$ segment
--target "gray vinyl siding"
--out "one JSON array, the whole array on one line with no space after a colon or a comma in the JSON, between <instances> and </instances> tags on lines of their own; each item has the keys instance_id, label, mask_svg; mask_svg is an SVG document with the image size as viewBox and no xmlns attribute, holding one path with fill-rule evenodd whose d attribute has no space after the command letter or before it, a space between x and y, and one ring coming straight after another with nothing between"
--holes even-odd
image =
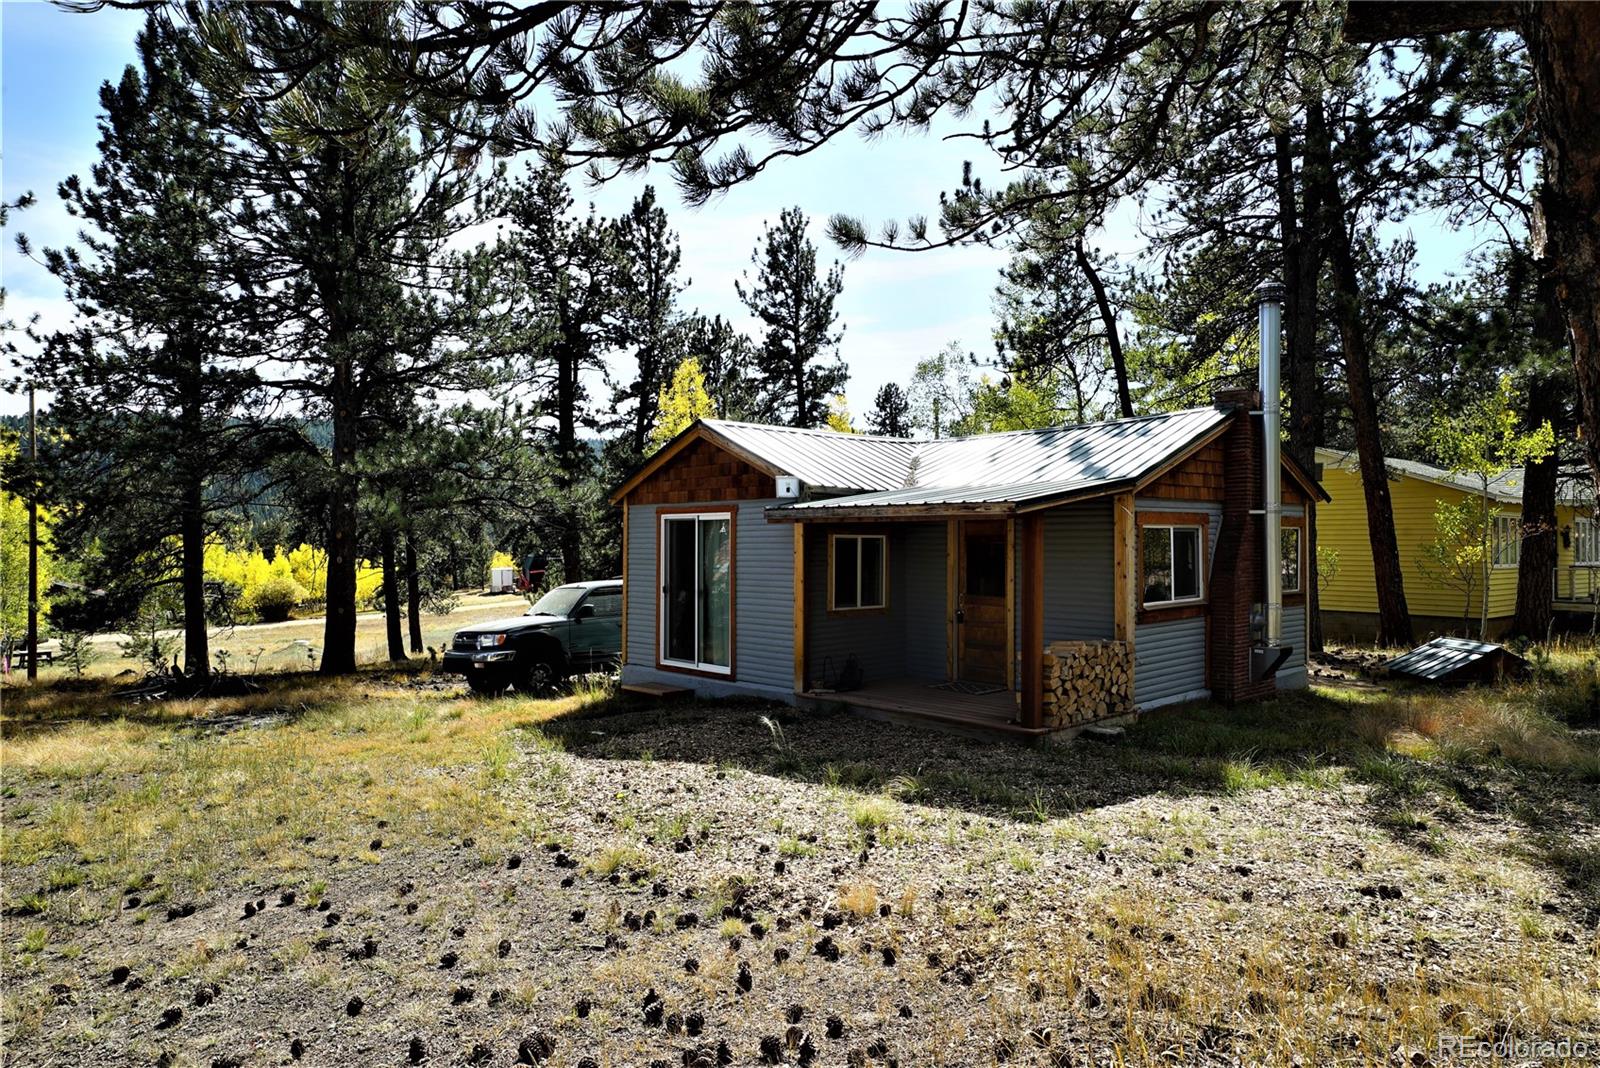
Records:
<instances>
[{"instance_id":1,"label":"gray vinyl siding","mask_svg":"<svg viewBox=\"0 0 1600 1068\"><path fill-rule=\"evenodd\" d=\"M1197 617L1136 625L1135 633L1135 706L1145 708L1206 695L1206 618ZM1222 520L1221 504L1217 502L1198 502L1140 498L1135 501L1136 512L1151 511L1208 515L1208 530L1206 589L1209 593L1213 558Z\"/></svg>"},{"instance_id":2,"label":"gray vinyl siding","mask_svg":"<svg viewBox=\"0 0 1600 1068\"><path fill-rule=\"evenodd\" d=\"M833 532L824 527L808 530L805 573L806 601L806 647L808 675L813 685L831 687L853 655L861 668L865 685L904 676L905 564L902 540L895 529L887 526L881 531L887 538L889 593L889 611L829 612L829 542Z\"/></svg>"},{"instance_id":3,"label":"gray vinyl siding","mask_svg":"<svg viewBox=\"0 0 1600 1068\"><path fill-rule=\"evenodd\" d=\"M1206 620L1202 617L1137 625L1135 641L1135 706L1142 709L1184 699L1205 695Z\"/></svg>"},{"instance_id":4,"label":"gray vinyl siding","mask_svg":"<svg viewBox=\"0 0 1600 1068\"><path fill-rule=\"evenodd\" d=\"M1284 607L1282 619L1282 641L1292 647L1292 653L1277 675L1277 684L1280 689L1296 689L1305 687L1308 683L1306 660L1307 631L1306 626L1307 608L1303 603Z\"/></svg>"},{"instance_id":5,"label":"gray vinyl siding","mask_svg":"<svg viewBox=\"0 0 1600 1068\"><path fill-rule=\"evenodd\" d=\"M898 555L904 560L903 578L897 585L905 594L903 615L904 653L904 674L915 679L944 680L948 675L946 574L947 526L941 522L920 524L904 528L903 548Z\"/></svg>"},{"instance_id":6,"label":"gray vinyl siding","mask_svg":"<svg viewBox=\"0 0 1600 1068\"><path fill-rule=\"evenodd\" d=\"M672 506L673 511L690 506L708 511L735 510L734 569L735 620L733 685L656 668L658 648L656 632L659 600L657 506L630 506L629 511L627 589L627 650L624 681L652 681L692 687L703 693L737 692L741 687L790 694L793 688L793 527L766 522L764 508L778 501L758 500Z\"/></svg>"},{"instance_id":7,"label":"gray vinyl siding","mask_svg":"<svg viewBox=\"0 0 1600 1068\"><path fill-rule=\"evenodd\" d=\"M1054 509L1044 516L1043 617L1045 641L1112 639L1114 632L1114 527L1111 501L1106 499Z\"/></svg>"}]
</instances>

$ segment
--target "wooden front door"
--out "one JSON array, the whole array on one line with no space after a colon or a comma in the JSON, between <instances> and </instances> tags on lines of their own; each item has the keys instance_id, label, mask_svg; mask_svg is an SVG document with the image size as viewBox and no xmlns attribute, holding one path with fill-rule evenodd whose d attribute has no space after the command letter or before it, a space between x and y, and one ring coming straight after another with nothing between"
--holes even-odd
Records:
<instances>
[{"instance_id":1,"label":"wooden front door","mask_svg":"<svg viewBox=\"0 0 1600 1068\"><path fill-rule=\"evenodd\" d=\"M957 579L957 678L964 681L1004 684L1007 651L1006 570L1007 553L1006 530L1003 521L969 521L959 523L959 561Z\"/></svg>"}]
</instances>

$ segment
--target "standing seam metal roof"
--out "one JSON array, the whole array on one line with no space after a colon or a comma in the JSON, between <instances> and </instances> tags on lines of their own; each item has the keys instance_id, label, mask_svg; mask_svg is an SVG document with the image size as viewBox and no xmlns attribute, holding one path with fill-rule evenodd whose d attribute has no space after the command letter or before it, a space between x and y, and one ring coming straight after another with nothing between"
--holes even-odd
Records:
<instances>
[{"instance_id":1,"label":"standing seam metal roof","mask_svg":"<svg viewBox=\"0 0 1600 1068\"><path fill-rule=\"evenodd\" d=\"M811 510L927 504L963 504L1015 502L1074 494L1100 484L1136 480L1220 426L1232 412L1207 407L1106 422L925 441L707 420L705 426L738 447L813 488L849 494L785 506L785 510Z\"/></svg>"}]
</instances>

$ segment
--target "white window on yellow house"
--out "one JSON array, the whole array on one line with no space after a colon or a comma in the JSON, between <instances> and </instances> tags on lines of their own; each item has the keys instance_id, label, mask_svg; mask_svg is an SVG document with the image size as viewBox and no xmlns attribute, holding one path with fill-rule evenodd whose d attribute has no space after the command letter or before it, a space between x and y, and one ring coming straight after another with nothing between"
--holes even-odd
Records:
<instances>
[{"instance_id":1,"label":"white window on yellow house","mask_svg":"<svg viewBox=\"0 0 1600 1068\"><path fill-rule=\"evenodd\" d=\"M1600 526L1592 519L1581 517L1576 519L1574 527L1574 563L1581 565L1600 565Z\"/></svg>"},{"instance_id":2,"label":"white window on yellow house","mask_svg":"<svg viewBox=\"0 0 1600 1068\"><path fill-rule=\"evenodd\" d=\"M1516 568L1520 561L1521 525L1519 516L1494 516L1492 521L1491 557L1494 568Z\"/></svg>"}]
</instances>

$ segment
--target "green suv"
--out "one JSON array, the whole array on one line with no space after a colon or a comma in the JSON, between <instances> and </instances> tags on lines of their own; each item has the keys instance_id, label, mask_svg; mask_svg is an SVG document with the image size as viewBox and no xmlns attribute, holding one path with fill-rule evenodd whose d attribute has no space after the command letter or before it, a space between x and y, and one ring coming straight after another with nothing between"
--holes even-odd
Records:
<instances>
[{"instance_id":1,"label":"green suv","mask_svg":"<svg viewBox=\"0 0 1600 1068\"><path fill-rule=\"evenodd\" d=\"M522 616L490 621L456 632L442 662L445 670L464 674L474 692L497 693L511 687L530 693L544 692L568 676L616 669L621 660L622 582L616 579L569 584L549 590Z\"/></svg>"}]
</instances>

